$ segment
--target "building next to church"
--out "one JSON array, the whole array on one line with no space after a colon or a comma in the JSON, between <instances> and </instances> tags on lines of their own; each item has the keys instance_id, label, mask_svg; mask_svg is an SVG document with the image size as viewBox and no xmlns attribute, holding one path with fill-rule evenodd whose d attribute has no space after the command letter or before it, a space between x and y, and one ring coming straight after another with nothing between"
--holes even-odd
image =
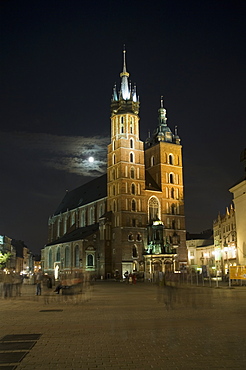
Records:
<instances>
[{"instance_id":1,"label":"building next to church","mask_svg":"<svg viewBox=\"0 0 246 370\"><path fill-rule=\"evenodd\" d=\"M178 271L187 264L186 234L185 228L182 148L176 127L173 133L167 123L167 117L162 98L157 116L158 122L153 132L144 143L139 139L139 113L140 103L137 95L136 86L131 86L126 66L126 52L123 50L123 70L120 75L121 83L119 92L114 85L111 103L111 140L108 146L107 165L107 173L67 193L52 217L49 218L49 231L48 242L42 251L42 257L44 271L57 277L61 274L75 276L81 273L89 273L101 278L120 277L126 272L134 272L147 278L155 272Z\"/></svg>"}]
</instances>

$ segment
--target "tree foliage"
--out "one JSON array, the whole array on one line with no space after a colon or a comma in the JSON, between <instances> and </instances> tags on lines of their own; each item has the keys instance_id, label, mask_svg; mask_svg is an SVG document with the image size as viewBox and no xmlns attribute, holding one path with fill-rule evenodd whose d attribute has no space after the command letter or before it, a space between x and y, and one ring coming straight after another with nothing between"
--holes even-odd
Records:
<instances>
[{"instance_id":1,"label":"tree foliage","mask_svg":"<svg viewBox=\"0 0 246 370\"><path fill-rule=\"evenodd\" d=\"M10 252L4 253L0 252L0 268L4 269L2 268L6 267L6 264L7 262L10 258L11 257L11 253Z\"/></svg>"}]
</instances>

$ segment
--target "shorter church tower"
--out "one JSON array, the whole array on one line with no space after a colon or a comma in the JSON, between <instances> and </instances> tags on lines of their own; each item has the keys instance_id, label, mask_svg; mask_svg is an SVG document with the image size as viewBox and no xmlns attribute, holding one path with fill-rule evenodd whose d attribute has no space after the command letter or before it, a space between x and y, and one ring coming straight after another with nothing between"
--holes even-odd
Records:
<instances>
[{"instance_id":1,"label":"shorter church tower","mask_svg":"<svg viewBox=\"0 0 246 370\"><path fill-rule=\"evenodd\" d=\"M151 136L148 137L145 144L145 161L146 171L155 183L157 188L155 193L148 201L148 236L146 252L146 256L151 256L151 260L155 259L158 266L160 260L168 265L171 270L178 270L186 265L187 261L186 236L185 224L184 205L183 169L182 162L182 147L180 143L180 139L177 133L177 128L176 126L174 135L167 124L166 110L164 105L162 97L160 107L158 111L158 125ZM147 183L145 188L151 190L151 183ZM165 270L169 267L165 266ZM160 268L156 265L155 268Z\"/></svg>"}]
</instances>

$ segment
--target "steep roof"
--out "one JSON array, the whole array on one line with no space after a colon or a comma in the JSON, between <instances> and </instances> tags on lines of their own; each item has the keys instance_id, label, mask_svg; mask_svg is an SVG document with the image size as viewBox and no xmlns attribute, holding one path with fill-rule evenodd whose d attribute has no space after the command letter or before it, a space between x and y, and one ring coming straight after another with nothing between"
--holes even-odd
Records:
<instances>
[{"instance_id":1,"label":"steep roof","mask_svg":"<svg viewBox=\"0 0 246 370\"><path fill-rule=\"evenodd\" d=\"M76 229L71 232L66 234L60 238L45 245L48 246L55 245L57 244L64 243L72 241L81 240L86 238L99 230L99 223L96 223L85 227L83 227Z\"/></svg>"},{"instance_id":2,"label":"steep roof","mask_svg":"<svg viewBox=\"0 0 246 370\"><path fill-rule=\"evenodd\" d=\"M107 196L107 174L105 174L67 193L53 215L57 215L67 211L87 204L105 197Z\"/></svg>"}]
</instances>

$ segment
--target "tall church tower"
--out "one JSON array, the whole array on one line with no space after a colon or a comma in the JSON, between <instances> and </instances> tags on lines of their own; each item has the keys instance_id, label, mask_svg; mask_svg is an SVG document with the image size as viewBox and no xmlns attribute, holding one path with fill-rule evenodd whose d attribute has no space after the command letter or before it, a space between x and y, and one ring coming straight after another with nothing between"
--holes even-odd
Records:
<instances>
[{"instance_id":1,"label":"tall church tower","mask_svg":"<svg viewBox=\"0 0 246 370\"><path fill-rule=\"evenodd\" d=\"M141 270L141 266L144 267L142 262L143 246L146 230L146 213L143 207L144 202L145 180L144 151L144 144L139 138L139 99L136 92L136 86L132 87L129 81L129 74L126 68L126 52L124 49L123 54L123 70L120 75L121 79L121 84L119 92L114 88L111 103L111 142L108 147L107 186L108 197L107 198L107 209L112 212L112 267L115 272L121 274L125 271Z\"/></svg>"}]
</instances>

